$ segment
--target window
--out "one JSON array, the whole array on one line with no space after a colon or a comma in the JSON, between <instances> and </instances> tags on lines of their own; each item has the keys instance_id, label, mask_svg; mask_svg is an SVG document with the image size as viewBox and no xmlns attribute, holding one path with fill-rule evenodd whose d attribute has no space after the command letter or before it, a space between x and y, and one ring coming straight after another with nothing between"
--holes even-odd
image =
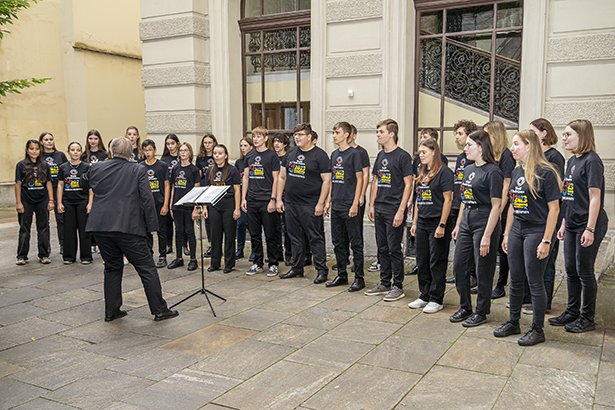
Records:
<instances>
[{"instance_id":1,"label":"window","mask_svg":"<svg viewBox=\"0 0 615 410\"><path fill-rule=\"evenodd\" d=\"M518 130L522 27L522 5L520 1L483 1L467 7L454 6L454 1L449 8L428 9L428 2L423 2L422 8L417 3L417 12L416 77L414 122L415 126L415 146L418 146L418 130L429 127L439 131L442 151L449 154L458 153L460 148L456 146L452 125L460 119L473 120L478 126L495 119L503 121L509 129Z\"/></svg>"},{"instance_id":2,"label":"window","mask_svg":"<svg viewBox=\"0 0 615 410\"><path fill-rule=\"evenodd\" d=\"M267 128L271 133L280 132L291 132L297 123L310 121L310 0L244 0L242 11L242 18L239 22L242 35L243 65L244 80L243 84L244 106L243 110L244 122L244 134L249 134L254 127L261 125Z\"/></svg>"}]
</instances>

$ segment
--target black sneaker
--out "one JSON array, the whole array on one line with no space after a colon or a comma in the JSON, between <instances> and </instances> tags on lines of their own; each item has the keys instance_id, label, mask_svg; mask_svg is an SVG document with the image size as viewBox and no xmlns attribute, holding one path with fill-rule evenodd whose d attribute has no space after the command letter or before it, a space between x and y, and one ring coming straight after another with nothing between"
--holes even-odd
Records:
<instances>
[{"instance_id":1,"label":"black sneaker","mask_svg":"<svg viewBox=\"0 0 615 410\"><path fill-rule=\"evenodd\" d=\"M497 299L505 296L506 294L504 289L496 287L492 292L491 295L491 299Z\"/></svg>"},{"instance_id":2,"label":"black sneaker","mask_svg":"<svg viewBox=\"0 0 615 410\"><path fill-rule=\"evenodd\" d=\"M167 265L167 261L166 257L160 257L156 265L157 268L162 268L166 266Z\"/></svg>"},{"instance_id":3,"label":"black sneaker","mask_svg":"<svg viewBox=\"0 0 615 410\"><path fill-rule=\"evenodd\" d=\"M456 323L461 322L469 317L472 313L471 311L466 310L462 308L461 308L456 312L449 318L450 322Z\"/></svg>"},{"instance_id":4,"label":"black sneaker","mask_svg":"<svg viewBox=\"0 0 615 410\"><path fill-rule=\"evenodd\" d=\"M179 258L178 258L174 260L167 266L167 269L174 269L180 267L184 265L183 259Z\"/></svg>"},{"instance_id":5,"label":"black sneaker","mask_svg":"<svg viewBox=\"0 0 615 410\"><path fill-rule=\"evenodd\" d=\"M570 312L566 310L560 316L548 319L549 324L553 326L557 326L559 327L564 326L575 321L578 317L577 315L574 315L570 313Z\"/></svg>"},{"instance_id":6,"label":"black sneaker","mask_svg":"<svg viewBox=\"0 0 615 410\"><path fill-rule=\"evenodd\" d=\"M565 325L565 330L569 332L576 333L581 333L589 331L595 330L596 328L595 322L580 316L573 322Z\"/></svg>"},{"instance_id":7,"label":"black sneaker","mask_svg":"<svg viewBox=\"0 0 615 410\"><path fill-rule=\"evenodd\" d=\"M189 271L193 271L197 269L198 268L198 264L196 259L191 259L188 265L187 270Z\"/></svg>"},{"instance_id":8,"label":"black sneaker","mask_svg":"<svg viewBox=\"0 0 615 410\"><path fill-rule=\"evenodd\" d=\"M475 312L474 311L467 319L462 322L462 326L467 327L475 327L487 322L487 319L485 315Z\"/></svg>"},{"instance_id":9,"label":"black sneaker","mask_svg":"<svg viewBox=\"0 0 615 410\"><path fill-rule=\"evenodd\" d=\"M518 323L513 323L512 321L508 321L505 323L499 328L493 331L494 336L497 337L506 337L515 334L520 334L521 332L520 327Z\"/></svg>"},{"instance_id":10,"label":"black sneaker","mask_svg":"<svg viewBox=\"0 0 615 410\"><path fill-rule=\"evenodd\" d=\"M540 343L545 342L545 338L544 333L542 329L532 327L525 335L518 340L518 344L521 346L531 346Z\"/></svg>"}]
</instances>

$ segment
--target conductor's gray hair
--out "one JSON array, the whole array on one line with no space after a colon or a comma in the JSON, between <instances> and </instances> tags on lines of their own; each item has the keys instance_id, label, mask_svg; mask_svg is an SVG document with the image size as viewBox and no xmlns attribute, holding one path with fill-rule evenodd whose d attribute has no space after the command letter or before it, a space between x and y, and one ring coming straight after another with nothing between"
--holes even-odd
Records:
<instances>
[{"instance_id":1,"label":"conductor's gray hair","mask_svg":"<svg viewBox=\"0 0 615 410\"><path fill-rule=\"evenodd\" d=\"M128 138L124 137L120 137L112 140L110 146L110 150L114 157L126 159L130 159L133 149L132 144Z\"/></svg>"}]
</instances>

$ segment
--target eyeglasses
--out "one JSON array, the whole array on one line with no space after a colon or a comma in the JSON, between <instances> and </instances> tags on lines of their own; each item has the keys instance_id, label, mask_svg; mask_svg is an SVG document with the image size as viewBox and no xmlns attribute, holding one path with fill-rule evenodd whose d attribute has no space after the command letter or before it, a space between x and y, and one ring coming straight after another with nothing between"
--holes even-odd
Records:
<instances>
[{"instance_id":1,"label":"eyeglasses","mask_svg":"<svg viewBox=\"0 0 615 410\"><path fill-rule=\"evenodd\" d=\"M154 152L154 149L150 149L152 148L148 149L144 149L141 151L146 152Z\"/></svg>"},{"instance_id":2,"label":"eyeglasses","mask_svg":"<svg viewBox=\"0 0 615 410\"><path fill-rule=\"evenodd\" d=\"M578 133L576 132L571 133L567 132L565 132L561 135L563 136L561 137L568 138L573 135L578 135Z\"/></svg>"}]
</instances>

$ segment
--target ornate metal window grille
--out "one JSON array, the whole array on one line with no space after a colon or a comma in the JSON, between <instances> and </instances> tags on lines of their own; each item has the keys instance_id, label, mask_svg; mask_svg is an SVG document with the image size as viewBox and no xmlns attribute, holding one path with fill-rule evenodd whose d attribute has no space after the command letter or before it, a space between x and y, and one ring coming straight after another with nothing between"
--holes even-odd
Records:
<instances>
[{"instance_id":1,"label":"ornate metal window grille","mask_svg":"<svg viewBox=\"0 0 615 410\"><path fill-rule=\"evenodd\" d=\"M249 57L252 68L251 72L258 73L265 67L265 71L272 71L295 70L297 65L297 61L294 51L271 54L265 54L262 63L260 55L261 47L261 32L248 33L249 38L248 49L249 53L260 53ZM297 50L297 41L296 28L289 28L263 32L264 42L263 50L269 51L288 50ZM309 48L306 50L302 50L299 56L300 69L310 70L310 27L299 27L299 43L301 48Z\"/></svg>"}]
</instances>

